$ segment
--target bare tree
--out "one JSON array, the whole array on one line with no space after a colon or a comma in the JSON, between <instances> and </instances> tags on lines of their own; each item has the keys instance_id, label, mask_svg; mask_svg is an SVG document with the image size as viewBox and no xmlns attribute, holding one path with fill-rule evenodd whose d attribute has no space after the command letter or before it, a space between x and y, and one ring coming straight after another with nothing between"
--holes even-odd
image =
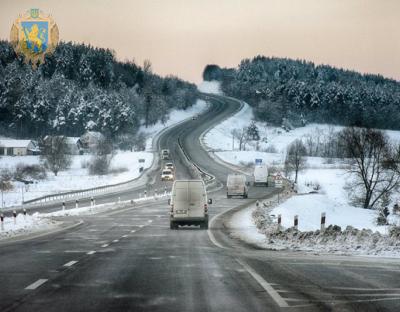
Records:
<instances>
[{"instance_id":1,"label":"bare tree","mask_svg":"<svg viewBox=\"0 0 400 312\"><path fill-rule=\"evenodd\" d=\"M246 145L248 141L248 134L247 127L244 127L240 129L233 129L231 132L232 136L237 139L239 143L239 149L240 151L245 150Z\"/></svg>"},{"instance_id":2,"label":"bare tree","mask_svg":"<svg viewBox=\"0 0 400 312\"><path fill-rule=\"evenodd\" d=\"M69 148L67 144L67 138L64 136L49 136L41 141L39 145L41 152L41 158L43 163L46 168L53 172L56 177L58 172L66 169L70 166L72 161L72 157L69 153Z\"/></svg>"},{"instance_id":3,"label":"bare tree","mask_svg":"<svg viewBox=\"0 0 400 312\"><path fill-rule=\"evenodd\" d=\"M285 170L286 172L290 172L294 171L295 175L295 181L293 182L297 183L298 177L298 172L304 168L306 162L305 158L306 152L306 148L303 143L300 139L297 139L288 146L287 153L285 161Z\"/></svg>"},{"instance_id":4,"label":"bare tree","mask_svg":"<svg viewBox=\"0 0 400 312\"><path fill-rule=\"evenodd\" d=\"M398 187L400 176L399 164L400 154L396 152L390 144L386 135L381 130L367 129L363 129L351 127L341 131L340 136L345 150L348 156L352 158L355 162L354 166L348 170L355 175L357 179L357 185L363 189L363 198L362 196L363 207L372 209L376 203L393 190Z\"/></svg>"}]
</instances>

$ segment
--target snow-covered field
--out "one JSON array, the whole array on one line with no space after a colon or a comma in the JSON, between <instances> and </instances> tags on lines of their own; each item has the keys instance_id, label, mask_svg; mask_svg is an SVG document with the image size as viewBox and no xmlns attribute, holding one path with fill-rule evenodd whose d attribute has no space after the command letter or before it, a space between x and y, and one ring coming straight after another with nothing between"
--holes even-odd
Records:
<instances>
[{"instance_id":1,"label":"snow-covered field","mask_svg":"<svg viewBox=\"0 0 400 312\"><path fill-rule=\"evenodd\" d=\"M164 124L160 123L147 128L142 127L140 131L144 133L147 138L146 145L146 152L128 152L118 151L112 160L111 169L116 169L116 173L101 176L93 175L88 175L88 168L82 168L82 164L87 163L92 156L90 155L79 155L73 156L73 161L70 169L60 172L57 177L49 171L45 180L40 180L27 186L18 182L13 183L15 189L3 193L3 203L0 203L0 207L8 207L22 204L22 199L27 200L51 194L89 188L119 183L134 179L140 176L139 167L148 168L152 165L153 158L152 147L152 141L156 134L165 128L175 124L202 112L207 109L207 103L199 99L195 105L186 110L173 110L170 114L168 121ZM40 163L39 156L5 156L0 158L0 169L8 168L12 170L19 163L30 165ZM139 159L144 159L145 163L139 163Z\"/></svg>"},{"instance_id":2,"label":"snow-covered field","mask_svg":"<svg viewBox=\"0 0 400 312\"><path fill-rule=\"evenodd\" d=\"M341 160L335 159L327 159L319 157L307 157L307 170L300 171L298 186L299 193L308 193L314 185L318 184L320 188L317 194L301 194L293 196L268 212L272 215L282 214L282 224L285 229L293 226L294 214L299 216L299 231L314 231L320 229L321 212L326 212L326 226L337 225L344 229L348 226L359 229L366 229L383 234L388 234L389 226L376 226L377 211L364 209L353 203L350 198L352 177L346 171L348 165ZM246 166L247 170L257 159L262 159L265 164L281 169L285 159L287 146L295 140L307 137L323 136L331 131L335 132L339 131L344 127L322 124L311 124L287 132L278 127L273 127L261 122L256 122L260 135L261 140L257 147L255 142L247 143L245 151L238 151L239 144L237 140L233 138L231 131L249 126L253 118L252 108L245 104L237 114L226 120L205 135L204 141L209 150L225 162L238 166ZM246 209L236 215L231 222L242 234L235 234L244 236L252 243L265 243L265 235L258 232L254 225L250 210ZM400 131L385 131L393 143L400 143ZM390 215L388 220L393 224L399 224L400 220L397 216Z\"/></svg>"}]
</instances>

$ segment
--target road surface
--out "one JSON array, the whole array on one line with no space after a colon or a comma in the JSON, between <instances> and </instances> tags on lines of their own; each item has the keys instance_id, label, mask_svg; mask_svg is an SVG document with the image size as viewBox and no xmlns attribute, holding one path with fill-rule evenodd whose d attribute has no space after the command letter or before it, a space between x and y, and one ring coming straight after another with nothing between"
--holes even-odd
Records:
<instances>
[{"instance_id":1,"label":"road surface","mask_svg":"<svg viewBox=\"0 0 400 312\"><path fill-rule=\"evenodd\" d=\"M212 221L210 229L206 231L195 227L184 227L177 230L169 230L168 210L166 199L155 200L101 214L76 218L70 217L69 222L83 221L80 225L71 229L30 240L0 245L0 311L244 311L400 311L400 265L398 260L358 257L322 255L301 252L260 250L231 237L227 222L234 212L262 197L266 197L275 192L272 188L257 187L250 190L249 199L227 199L223 188L210 193L214 203L210 209ZM178 138L193 161L223 183L230 170L213 161L202 149L198 141L199 135L211 125L218 123L237 109L240 103L232 99L211 96L212 107L209 112L196 120L191 120L166 132L161 138L160 146L170 148L180 178L189 178L193 175L179 155L176 144ZM139 189L121 194L105 196L104 200L115 200L115 196L129 199ZM157 178L151 189L171 185L161 181Z\"/></svg>"}]
</instances>

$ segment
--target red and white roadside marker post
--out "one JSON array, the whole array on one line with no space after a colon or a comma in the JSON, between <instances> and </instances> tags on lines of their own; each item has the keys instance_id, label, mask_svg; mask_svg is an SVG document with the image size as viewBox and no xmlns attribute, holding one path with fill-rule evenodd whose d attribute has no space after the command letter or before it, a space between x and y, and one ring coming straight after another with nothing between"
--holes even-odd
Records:
<instances>
[{"instance_id":1,"label":"red and white roadside marker post","mask_svg":"<svg viewBox=\"0 0 400 312\"><path fill-rule=\"evenodd\" d=\"M147 198L147 190L145 190L144 193L144 198Z\"/></svg>"},{"instance_id":2,"label":"red and white roadside marker post","mask_svg":"<svg viewBox=\"0 0 400 312\"><path fill-rule=\"evenodd\" d=\"M164 195L167 195L167 187L165 185L164 190Z\"/></svg>"},{"instance_id":3,"label":"red and white roadside marker post","mask_svg":"<svg viewBox=\"0 0 400 312\"><path fill-rule=\"evenodd\" d=\"M297 231L298 229L298 215L295 215L294 218L294 227Z\"/></svg>"},{"instance_id":4,"label":"red and white roadside marker post","mask_svg":"<svg viewBox=\"0 0 400 312\"><path fill-rule=\"evenodd\" d=\"M91 197L91 207L95 206L94 205L94 199L95 198Z\"/></svg>"},{"instance_id":5,"label":"red and white roadside marker post","mask_svg":"<svg viewBox=\"0 0 400 312\"><path fill-rule=\"evenodd\" d=\"M324 212L322 213L321 214L321 226L320 231L321 233L325 231L326 215L326 213Z\"/></svg>"},{"instance_id":6,"label":"red and white roadside marker post","mask_svg":"<svg viewBox=\"0 0 400 312\"><path fill-rule=\"evenodd\" d=\"M80 200L76 199L75 204L75 208L79 208L79 201Z\"/></svg>"},{"instance_id":7,"label":"red and white roadside marker post","mask_svg":"<svg viewBox=\"0 0 400 312\"><path fill-rule=\"evenodd\" d=\"M2 231L4 231L4 216L2 213L0 216L1 230Z\"/></svg>"},{"instance_id":8,"label":"red and white roadside marker post","mask_svg":"<svg viewBox=\"0 0 400 312\"><path fill-rule=\"evenodd\" d=\"M25 208L23 210L24 221L26 218L26 216L27 212Z\"/></svg>"},{"instance_id":9,"label":"red and white roadside marker post","mask_svg":"<svg viewBox=\"0 0 400 312\"><path fill-rule=\"evenodd\" d=\"M282 219L281 214L278 214L278 220L277 231L279 232L281 229L281 225Z\"/></svg>"},{"instance_id":10,"label":"red and white roadside marker post","mask_svg":"<svg viewBox=\"0 0 400 312\"><path fill-rule=\"evenodd\" d=\"M13 212L14 225L16 225L16 220L17 214L15 209Z\"/></svg>"},{"instance_id":11,"label":"red and white roadside marker post","mask_svg":"<svg viewBox=\"0 0 400 312\"><path fill-rule=\"evenodd\" d=\"M65 212L65 202L63 202L62 205L62 211Z\"/></svg>"}]
</instances>

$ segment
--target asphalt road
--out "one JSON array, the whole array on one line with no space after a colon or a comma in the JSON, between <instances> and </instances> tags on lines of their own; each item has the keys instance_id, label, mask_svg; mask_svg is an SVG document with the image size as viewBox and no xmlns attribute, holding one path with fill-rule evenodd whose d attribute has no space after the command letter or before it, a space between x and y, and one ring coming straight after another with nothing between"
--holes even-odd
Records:
<instances>
[{"instance_id":1,"label":"asphalt road","mask_svg":"<svg viewBox=\"0 0 400 312\"><path fill-rule=\"evenodd\" d=\"M359 257L320 255L300 252L260 250L231 237L226 222L234 212L251 203L276 191L271 188L257 187L250 190L249 199L226 199L224 188L211 193L214 203L210 209L212 220L210 230L206 231L195 227L183 227L178 230L169 230L168 211L165 199L143 203L135 206L77 219L72 217L68 221L84 221L81 225L72 229L37 238L33 240L0 245L0 311L252 311L400 311L400 265L398 260ZM211 111L196 120L191 120L166 132L159 142L161 147L168 146L177 167L178 178L191 178L192 173L179 156L176 143L179 136L186 151L198 165L215 176L222 184L231 170L213 162L202 150L197 138L208 126L219 122L238 108L238 101L213 96ZM170 182L161 182L156 172L157 179L151 190L168 186ZM135 190L117 196L129 198Z\"/></svg>"}]
</instances>

